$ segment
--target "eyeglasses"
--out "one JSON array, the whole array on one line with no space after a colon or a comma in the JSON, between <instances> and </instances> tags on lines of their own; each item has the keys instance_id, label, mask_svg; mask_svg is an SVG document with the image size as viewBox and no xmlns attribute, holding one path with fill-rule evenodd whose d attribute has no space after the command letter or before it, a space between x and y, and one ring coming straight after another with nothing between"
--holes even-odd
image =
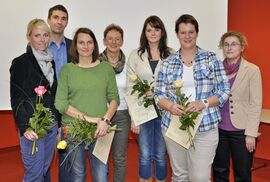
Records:
<instances>
[{"instance_id":1,"label":"eyeglasses","mask_svg":"<svg viewBox=\"0 0 270 182\"><path fill-rule=\"evenodd\" d=\"M234 49L235 48L240 45L242 44L238 43L230 43L232 44L225 43L223 46L224 48L229 49L230 47Z\"/></svg>"},{"instance_id":2,"label":"eyeglasses","mask_svg":"<svg viewBox=\"0 0 270 182\"><path fill-rule=\"evenodd\" d=\"M120 43L122 40L122 38L118 37L120 38L116 37L118 38L109 37L105 39L109 42L114 42L115 40L116 43Z\"/></svg>"}]
</instances>

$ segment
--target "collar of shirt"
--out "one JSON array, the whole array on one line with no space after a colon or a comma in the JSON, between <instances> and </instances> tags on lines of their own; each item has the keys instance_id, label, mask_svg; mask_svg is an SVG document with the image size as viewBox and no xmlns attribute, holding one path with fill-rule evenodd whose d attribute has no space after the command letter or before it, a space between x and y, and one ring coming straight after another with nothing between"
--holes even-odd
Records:
<instances>
[{"instance_id":1,"label":"collar of shirt","mask_svg":"<svg viewBox=\"0 0 270 182\"><path fill-rule=\"evenodd\" d=\"M64 38L63 36L60 43L60 47L62 45L66 46L65 36ZM52 45L53 45L57 46L55 42L52 40L50 40L49 43L48 47L52 47Z\"/></svg>"}]
</instances>

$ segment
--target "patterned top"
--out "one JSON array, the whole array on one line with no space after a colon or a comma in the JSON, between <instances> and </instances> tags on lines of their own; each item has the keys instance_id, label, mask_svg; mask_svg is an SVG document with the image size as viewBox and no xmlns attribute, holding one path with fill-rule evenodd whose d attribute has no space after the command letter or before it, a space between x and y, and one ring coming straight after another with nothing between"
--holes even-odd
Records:
<instances>
[{"instance_id":1,"label":"patterned top","mask_svg":"<svg viewBox=\"0 0 270 182\"><path fill-rule=\"evenodd\" d=\"M221 118L219 107L223 105L228 98L230 90L228 81L223 65L221 61L217 59L215 53L206 51L198 47L198 52L195 57L194 62L193 68L196 94L195 100L200 100L205 99L211 96L215 96L219 101L221 105L214 107L210 107L206 109L198 130L201 132L216 128ZM183 65L180 51L177 51L176 54L172 55L165 60L164 61L158 74L157 83L155 90L155 99L157 103L161 99L166 99L172 102L176 103L176 99L175 90L172 86L174 81L182 79L183 75ZM162 127L167 129L171 120L171 115L169 111L161 110L162 118Z\"/></svg>"}]
</instances>

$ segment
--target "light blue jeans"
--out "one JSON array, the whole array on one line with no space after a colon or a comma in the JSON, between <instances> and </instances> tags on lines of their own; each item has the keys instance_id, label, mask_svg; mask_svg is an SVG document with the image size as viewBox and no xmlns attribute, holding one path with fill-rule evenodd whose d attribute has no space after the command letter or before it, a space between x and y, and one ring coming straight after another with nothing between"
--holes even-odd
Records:
<instances>
[{"instance_id":1,"label":"light blue jeans","mask_svg":"<svg viewBox=\"0 0 270 182\"><path fill-rule=\"evenodd\" d=\"M161 130L161 117L159 117L140 125L140 132L138 136L139 150L139 174L140 178L145 179L149 179L152 175L152 162L154 162L154 177L159 180L164 180L167 176L167 170L166 151L166 147L164 139Z\"/></svg>"},{"instance_id":2,"label":"light blue jeans","mask_svg":"<svg viewBox=\"0 0 270 182\"><path fill-rule=\"evenodd\" d=\"M81 144L70 154L65 162L68 162L67 166L69 166L68 170L69 172L68 181L71 182L85 182L86 180L86 162L85 143ZM108 182L108 165L103 163L92 154L95 144L95 142L89 146L89 150L88 151L91 168L92 177L92 181L95 182ZM74 146L73 146L69 144L66 150L67 150L68 153Z\"/></svg>"}]
</instances>

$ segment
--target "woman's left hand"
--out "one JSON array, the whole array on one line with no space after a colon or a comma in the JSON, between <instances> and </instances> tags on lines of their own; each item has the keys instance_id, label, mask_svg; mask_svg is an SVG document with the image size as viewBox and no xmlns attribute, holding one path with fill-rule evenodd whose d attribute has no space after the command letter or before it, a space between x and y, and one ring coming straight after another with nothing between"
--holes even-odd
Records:
<instances>
[{"instance_id":1,"label":"woman's left hand","mask_svg":"<svg viewBox=\"0 0 270 182\"><path fill-rule=\"evenodd\" d=\"M194 102L190 102L187 107L185 111L186 113L187 111L194 112L199 112L205 108L205 105L201 102L203 101L192 101Z\"/></svg>"},{"instance_id":2,"label":"woman's left hand","mask_svg":"<svg viewBox=\"0 0 270 182\"><path fill-rule=\"evenodd\" d=\"M245 141L246 139L246 145L247 149L250 153L255 151L256 143L256 138L251 136L246 136Z\"/></svg>"},{"instance_id":3,"label":"woman's left hand","mask_svg":"<svg viewBox=\"0 0 270 182\"><path fill-rule=\"evenodd\" d=\"M95 133L95 137L96 137L98 138L106 135L108 130L109 126L105 121L101 120L97 123L97 128Z\"/></svg>"}]
</instances>

